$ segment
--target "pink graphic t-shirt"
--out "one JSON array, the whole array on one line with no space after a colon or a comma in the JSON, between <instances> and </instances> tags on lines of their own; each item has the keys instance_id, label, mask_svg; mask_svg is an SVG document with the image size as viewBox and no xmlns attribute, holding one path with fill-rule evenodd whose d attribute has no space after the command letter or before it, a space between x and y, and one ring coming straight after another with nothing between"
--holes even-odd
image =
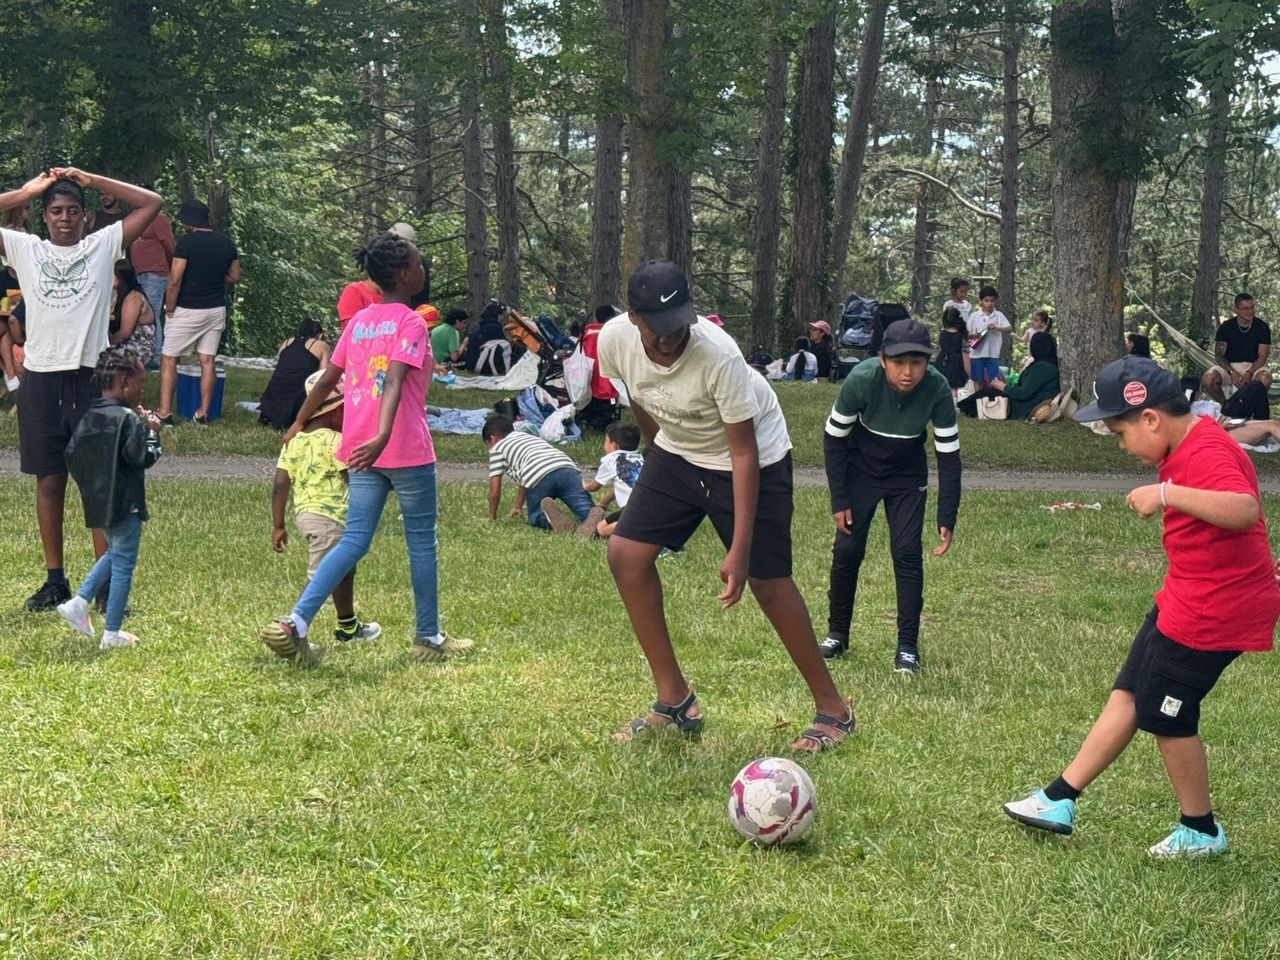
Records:
<instances>
[{"instance_id":1,"label":"pink graphic t-shirt","mask_svg":"<svg viewBox=\"0 0 1280 960\"><path fill-rule=\"evenodd\" d=\"M339 459L346 463L354 451L377 435L385 379L391 362L402 362L410 368L404 382L389 442L375 463L379 468L397 468L426 465L435 462L434 446L428 427L425 403L433 362L427 326L420 316L403 304L373 304L358 312L345 327L331 357L331 362L344 370L344 423Z\"/></svg>"}]
</instances>

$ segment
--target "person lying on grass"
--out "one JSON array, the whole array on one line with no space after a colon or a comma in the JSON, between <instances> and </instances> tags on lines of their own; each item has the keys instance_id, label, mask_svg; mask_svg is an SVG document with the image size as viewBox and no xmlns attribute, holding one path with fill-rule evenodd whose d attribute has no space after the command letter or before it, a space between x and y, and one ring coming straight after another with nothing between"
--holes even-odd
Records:
<instances>
[{"instance_id":1,"label":"person lying on grass","mask_svg":"<svg viewBox=\"0 0 1280 960\"><path fill-rule=\"evenodd\" d=\"M273 524L272 549L283 554L288 542L284 513L292 493L296 526L308 547L308 581L314 576L320 563L340 541L345 531L348 506L348 471L338 456L344 417L343 395L339 387L324 398L302 430L282 448L277 464L271 506ZM354 583L357 569L353 566L331 594L338 620L333 637L339 642L374 641L381 635L379 623L359 621L354 608ZM323 373L317 370L304 383L308 394L316 387Z\"/></svg>"},{"instance_id":2,"label":"person lying on grass","mask_svg":"<svg viewBox=\"0 0 1280 960\"><path fill-rule=\"evenodd\" d=\"M1035 828L1068 835L1074 828L1076 802L1082 791L1119 757L1139 729L1154 734L1181 812L1180 823L1147 853L1161 859L1205 856L1227 851L1227 838L1212 809L1206 754L1198 730L1202 701L1239 653L1271 650L1280 607L1280 596L1254 469L1246 454L1211 418L1192 415L1177 378L1150 360L1130 355L1108 365L1099 373L1095 386L1097 400L1073 414L1079 422L1104 421L1126 451L1146 463L1159 465L1159 482L1138 487L1128 494L1127 503L1143 519L1161 514L1168 569L1152 610L1139 630L1104 709L1073 760L1052 784L1002 808L1014 820Z\"/></svg>"},{"instance_id":3,"label":"person lying on grass","mask_svg":"<svg viewBox=\"0 0 1280 960\"><path fill-rule=\"evenodd\" d=\"M731 336L695 315L684 271L667 260L652 260L640 265L628 283L629 313L606 322L598 337L601 374L624 381L631 400L631 409L649 445L643 469L607 548L610 568L655 682L658 697L648 714L634 719L615 735L624 742L651 728L670 728L685 734L696 734L704 724L700 706L677 662L664 613L662 587L655 562L663 547L680 548L707 517L728 551L719 573L725 588L718 598L725 610L737 603L748 585L810 688L817 710L813 723L793 744L793 749L812 752L839 745L856 726L852 705L839 694L818 648L808 610L792 576L791 518L793 513L791 443L777 398L765 379L749 367Z\"/></svg>"}]
</instances>

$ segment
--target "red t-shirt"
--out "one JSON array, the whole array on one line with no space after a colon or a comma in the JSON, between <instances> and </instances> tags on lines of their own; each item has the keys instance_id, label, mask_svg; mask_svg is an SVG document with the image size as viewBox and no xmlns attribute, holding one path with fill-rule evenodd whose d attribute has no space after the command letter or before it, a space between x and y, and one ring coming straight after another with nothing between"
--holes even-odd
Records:
<instances>
[{"instance_id":1,"label":"red t-shirt","mask_svg":"<svg viewBox=\"0 0 1280 960\"><path fill-rule=\"evenodd\" d=\"M337 302L337 311L340 323L340 330L344 328L349 320L358 312L368 306L382 303L382 292L376 289L371 290L365 281L357 281L349 284L344 288Z\"/></svg>"},{"instance_id":2,"label":"red t-shirt","mask_svg":"<svg viewBox=\"0 0 1280 960\"><path fill-rule=\"evenodd\" d=\"M598 359L598 337L603 324L597 322L587 323L583 330L581 345L582 353L594 361L591 382L591 392L593 399L610 401L617 400L619 396L618 392L609 379L601 374Z\"/></svg>"},{"instance_id":3,"label":"red t-shirt","mask_svg":"<svg viewBox=\"0 0 1280 960\"><path fill-rule=\"evenodd\" d=\"M1199 650L1256 652L1270 650L1280 610L1280 588L1276 583L1265 518L1246 530L1228 530L1173 509L1165 509L1163 543L1168 560L1166 579L1154 598L1159 609L1158 628L1174 641ZM1159 464L1159 480L1199 489L1245 493L1260 499L1256 470L1247 455L1226 431L1208 417L1199 419L1178 447Z\"/></svg>"}]
</instances>

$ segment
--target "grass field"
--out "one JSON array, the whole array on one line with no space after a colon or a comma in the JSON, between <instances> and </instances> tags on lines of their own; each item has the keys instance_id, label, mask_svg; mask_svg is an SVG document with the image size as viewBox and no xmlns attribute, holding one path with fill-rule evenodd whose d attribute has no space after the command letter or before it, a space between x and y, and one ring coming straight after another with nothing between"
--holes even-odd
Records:
<instances>
[{"instance_id":1,"label":"grass field","mask_svg":"<svg viewBox=\"0 0 1280 960\"><path fill-rule=\"evenodd\" d=\"M731 776L751 758L781 752L812 711L802 686L752 602L723 615L714 600L719 546L703 529L685 555L662 562L673 632L709 717L703 740L615 745L608 735L649 702L648 676L608 577L601 545L552 538L515 523L483 524L480 486L442 487L442 593L447 628L479 643L474 657L441 667L410 664L406 651L412 619L403 542L393 502L356 587L360 607L387 629L377 645L333 651L320 668L300 672L272 660L255 638L261 621L287 609L304 576L304 553L271 554L265 486L156 482L133 603L141 646L104 657L51 617L16 613L40 563L28 482L0 483L6 577L0 591L0 690L7 734L0 742L0 955L27 958L830 958L1260 958L1280 955L1280 838L1273 823L1277 658L1246 657L1212 696L1205 723L1217 796L1234 850L1216 863L1151 864L1143 852L1177 817L1153 742L1142 738L1084 797L1076 837L1031 836L1001 815L998 805L1057 774L1094 718L1162 571L1158 525L1140 522L1112 496L1101 511L1049 515L1035 494L967 494L953 553L929 563L922 677L903 681L888 672L893 645L892 583L882 525L874 533L853 652L835 667L838 682L855 697L863 730L840 750L805 761L819 788L820 816L802 846L768 853L740 845L723 810ZM829 519L822 490L797 494L797 578L815 613L823 611ZM87 536L74 535L69 570L78 579L88 563Z\"/></svg>"},{"instance_id":2,"label":"grass field","mask_svg":"<svg viewBox=\"0 0 1280 960\"><path fill-rule=\"evenodd\" d=\"M1144 469L1120 450L1114 438L1097 436L1073 423L1034 425L1023 422L980 422L961 416L962 455L966 466L978 469L1120 473L1139 473ZM228 371L224 418L208 429L184 421L165 432L167 455L207 454L275 455L279 449L279 434L259 426L256 415L235 407L236 400L258 400L269 376L263 371L233 368ZM838 388L828 383L777 383L776 387L789 425L797 466L820 467L823 461L821 433ZM457 462L477 462L485 459L485 450L478 437L437 434L434 438L440 459ZM487 408L504 395L485 391L449 390L436 383L428 396L431 405ZM601 435L589 432L584 443L567 449L583 465L599 461ZM17 427L14 418L0 414L0 449L17 449ZM1280 476L1280 457L1253 456L1261 476ZM154 406L157 389L155 374L149 378L146 401Z\"/></svg>"}]
</instances>

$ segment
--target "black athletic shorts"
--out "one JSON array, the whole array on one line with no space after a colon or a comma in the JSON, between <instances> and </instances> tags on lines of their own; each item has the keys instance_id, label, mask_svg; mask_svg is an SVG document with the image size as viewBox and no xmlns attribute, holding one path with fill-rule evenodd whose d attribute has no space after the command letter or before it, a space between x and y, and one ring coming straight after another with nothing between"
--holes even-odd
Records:
<instances>
[{"instance_id":1,"label":"black athletic shorts","mask_svg":"<svg viewBox=\"0 0 1280 960\"><path fill-rule=\"evenodd\" d=\"M699 467L652 444L645 452L645 463L614 534L624 538L677 550L682 548L704 519L709 518L726 549L731 545L734 525L732 473ZM793 511L791 455L760 470L759 492L748 576L758 579L774 579L792 575L791 523Z\"/></svg>"},{"instance_id":2,"label":"black athletic shorts","mask_svg":"<svg viewBox=\"0 0 1280 960\"><path fill-rule=\"evenodd\" d=\"M93 401L100 396L100 390L94 382L92 368L83 367L75 370L42 373L33 371L26 371L18 398L18 411L20 467L22 473L37 476L64 475L68 472L64 459L64 451L79 421Z\"/></svg>"},{"instance_id":3,"label":"black athletic shorts","mask_svg":"<svg viewBox=\"0 0 1280 960\"><path fill-rule=\"evenodd\" d=\"M1240 654L1235 651L1209 651L1195 649L1176 642L1162 633L1156 625L1158 610L1154 607L1135 638L1127 659L1115 681L1114 689L1134 693L1138 728L1157 736L1188 737L1197 735L1201 702L1213 687L1222 673Z\"/></svg>"}]
</instances>

